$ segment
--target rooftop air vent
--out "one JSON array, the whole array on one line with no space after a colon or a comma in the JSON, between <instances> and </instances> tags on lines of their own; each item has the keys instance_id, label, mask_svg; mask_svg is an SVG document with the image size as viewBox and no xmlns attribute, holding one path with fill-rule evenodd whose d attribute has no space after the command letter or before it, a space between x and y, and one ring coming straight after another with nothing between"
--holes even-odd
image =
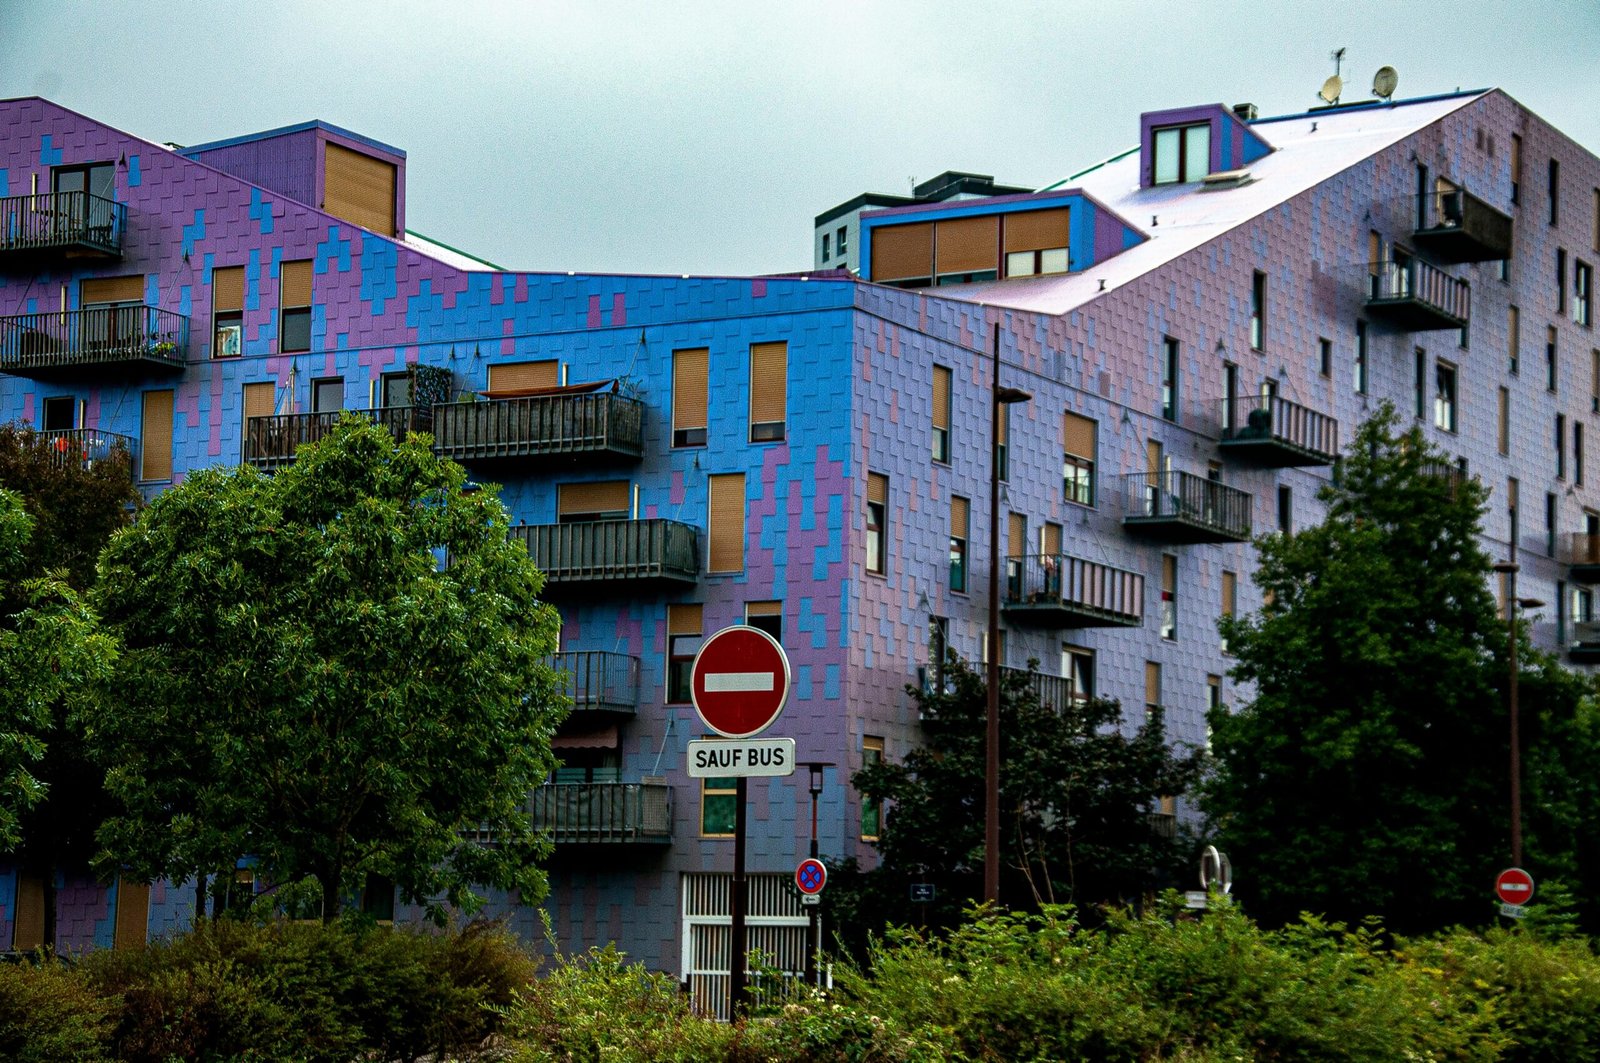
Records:
<instances>
[{"instance_id":1,"label":"rooftop air vent","mask_svg":"<svg viewBox=\"0 0 1600 1063\"><path fill-rule=\"evenodd\" d=\"M1246 168L1209 173L1202 178L1202 191L1217 191L1245 186L1257 180Z\"/></svg>"},{"instance_id":2,"label":"rooftop air vent","mask_svg":"<svg viewBox=\"0 0 1600 1063\"><path fill-rule=\"evenodd\" d=\"M1244 121L1249 122L1255 121L1258 116L1258 109L1256 105L1252 103L1245 102L1236 104L1232 107L1232 111L1235 116Z\"/></svg>"}]
</instances>

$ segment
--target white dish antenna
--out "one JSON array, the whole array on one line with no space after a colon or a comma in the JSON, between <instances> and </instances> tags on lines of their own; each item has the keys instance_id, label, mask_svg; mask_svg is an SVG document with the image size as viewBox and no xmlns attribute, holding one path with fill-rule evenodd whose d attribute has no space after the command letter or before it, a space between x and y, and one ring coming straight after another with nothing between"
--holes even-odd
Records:
<instances>
[{"instance_id":1,"label":"white dish antenna","mask_svg":"<svg viewBox=\"0 0 1600 1063\"><path fill-rule=\"evenodd\" d=\"M1375 75L1372 87L1373 95L1386 101L1391 99L1397 87L1398 79L1397 71L1391 66L1384 66L1378 70Z\"/></svg>"},{"instance_id":2,"label":"white dish antenna","mask_svg":"<svg viewBox=\"0 0 1600 1063\"><path fill-rule=\"evenodd\" d=\"M1342 91L1343 83L1342 78L1337 75L1333 75L1326 80L1318 93L1319 98L1329 105L1338 103Z\"/></svg>"}]
</instances>

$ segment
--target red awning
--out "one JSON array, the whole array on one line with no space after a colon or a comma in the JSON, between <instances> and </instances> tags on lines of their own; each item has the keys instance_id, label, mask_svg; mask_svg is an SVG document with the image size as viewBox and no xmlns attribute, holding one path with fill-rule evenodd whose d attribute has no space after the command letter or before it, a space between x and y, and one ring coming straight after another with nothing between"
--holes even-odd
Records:
<instances>
[{"instance_id":1,"label":"red awning","mask_svg":"<svg viewBox=\"0 0 1600 1063\"><path fill-rule=\"evenodd\" d=\"M618 746L618 729L615 724L601 729L572 734L558 734L552 738L552 749L573 748L613 748Z\"/></svg>"}]
</instances>

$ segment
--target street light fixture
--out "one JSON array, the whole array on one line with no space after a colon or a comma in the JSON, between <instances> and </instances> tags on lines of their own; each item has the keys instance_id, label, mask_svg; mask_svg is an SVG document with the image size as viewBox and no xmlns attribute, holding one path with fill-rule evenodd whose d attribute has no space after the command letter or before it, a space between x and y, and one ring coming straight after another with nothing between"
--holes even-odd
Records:
<instances>
[{"instance_id":1,"label":"street light fixture","mask_svg":"<svg viewBox=\"0 0 1600 1063\"><path fill-rule=\"evenodd\" d=\"M1523 854L1522 835L1520 744L1519 724L1518 609L1533 609L1543 607L1545 603L1538 599L1518 597L1516 593L1516 578L1521 566L1513 560L1494 564L1494 571L1506 577L1506 612L1507 616L1509 673L1508 680L1508 707L1510 754L1509 763L1511 819L1511 850L1512 866L1521 867Z\"/></svg>"},{"instance_id":2,"label":"street light fixture","mask_svg":"<svg viewBox=\"0 0 1600 1063\"><path fill-rule=\"evenodd\" d=\"M809 855L814 859L819 856L818 827L818 799L824 787L824 770L835 765L828 762L806 762L803 766L808 770L811 807L811 825ZM804 982L812 985L816 980L816 964L817 954L820 949L819 916L817 904L808 904L806 908L808 919L808 931L804 965Z\"/></svg>"},{"instance_id":3,"label":"street light fixture","mask_svg":"<svg viewBox=\"0 0 1600 1063\"><path fill-rule=\"evenodd\" d=\"M999 678L999 506L1000 502L999 453L999 428L1002 406L1029 401L1032 394L999 383L1000 359L1000 326L997 321L992 330L991 459L988 606L987 701L986 720L984 900L989 903L999 903Z\"/></svg>"}]
</instances>

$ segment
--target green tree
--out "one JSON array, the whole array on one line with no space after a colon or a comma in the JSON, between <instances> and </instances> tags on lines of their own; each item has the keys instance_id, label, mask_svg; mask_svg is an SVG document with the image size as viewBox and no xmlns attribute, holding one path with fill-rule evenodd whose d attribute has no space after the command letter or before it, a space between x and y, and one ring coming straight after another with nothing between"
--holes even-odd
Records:
<instances>
[{"instance_id":1,"label":"green tree","mask_svg":"<svg viewBox=\"0 0 1600 1063\"><path fill-rule=\"evenodd\" d=\"M543 898L545 879L533 862L549 850L526 815L526 799L551 768L550 735L562 711L556 678L544 660L554 650L558 620L536 597L543 580L522 546L508 537L506 511L493 492L465 491L462 469L433 455L423 436L398 444L381 428L348 416L323 443L301 448L295 465L269 478L251 468L203 470L159 497L106 551L94 598L127 647L116 688L92 735L112 767L107 782L124 807L101 830L101 867L126 866L143 878L199 875L231 868L249 854L270 883L317 880L325 920L372 874L392 880L405 898L443 920L444 906L474 907L476 886L516 889L527 903Z\"/></svg>"},{"instance_id":2,"label":"green tree","mask_svg":"<svg viewBox=\"0 0 1600 1063\"><path fill-rule=\"evenodd\" d=\"M1161 713L1154 712L1129 733L1119 704L1105 699L1041 698L1037 674L1006 669L1001 675L1001 902L1028 909L1046 903L1086 903L1136 899L1159 884L1182 856L1176 843L1151 823L1159 796L1184 794L1198 775L1200 754L1175 752L1167 743ZM880 868L862 877L848 867L829 886L826 899L838 924L870 929L908 918L907 889L909 882L934 883L938 897L926 915L931 923L954 924L968 900L981 895L985 814L984 798L987 701L985 678L951 654L940 691L908 688L920 707L926 745L912 750L902 762L871 765L852 777L864 800L889 803L879 842Z\"/></svg>"},{"instance_id":3,"label":"green tree","mask_svg":"<svg viewBox=\"0 0 1600 1063\"><path fill-rule=\"evenodd\" d=\"M1231 675L1254 688L1252 700L1235 712L1215 711L1210 718L1217 769L1202 787L1203 802L1236 869L1237 891L1255 914L1270 921L1285 921L1304 908L1348 919L1378 913L1392 929L1407 932L1484 919L1493 874L1509 857L1508 732L1505 710L1507 632L1489 588L1491 564L1478 538L1487 491L1462 474L1415 429L1399 433L1393 409L1386 406L1360 427L1333 481L1318 493L1327 513L1319 525L1258 539L1260 562L1255 578L1265 600L1259 612L1220 620L1220 628L1238 662ZM1525 646L1528 741L1536 784L1549 802L1569 789L1572 756L1551 744L1581 736L1581 685ZM1536 816L1554 849L1561 827Z\"/></svg>"}]
</instances>

